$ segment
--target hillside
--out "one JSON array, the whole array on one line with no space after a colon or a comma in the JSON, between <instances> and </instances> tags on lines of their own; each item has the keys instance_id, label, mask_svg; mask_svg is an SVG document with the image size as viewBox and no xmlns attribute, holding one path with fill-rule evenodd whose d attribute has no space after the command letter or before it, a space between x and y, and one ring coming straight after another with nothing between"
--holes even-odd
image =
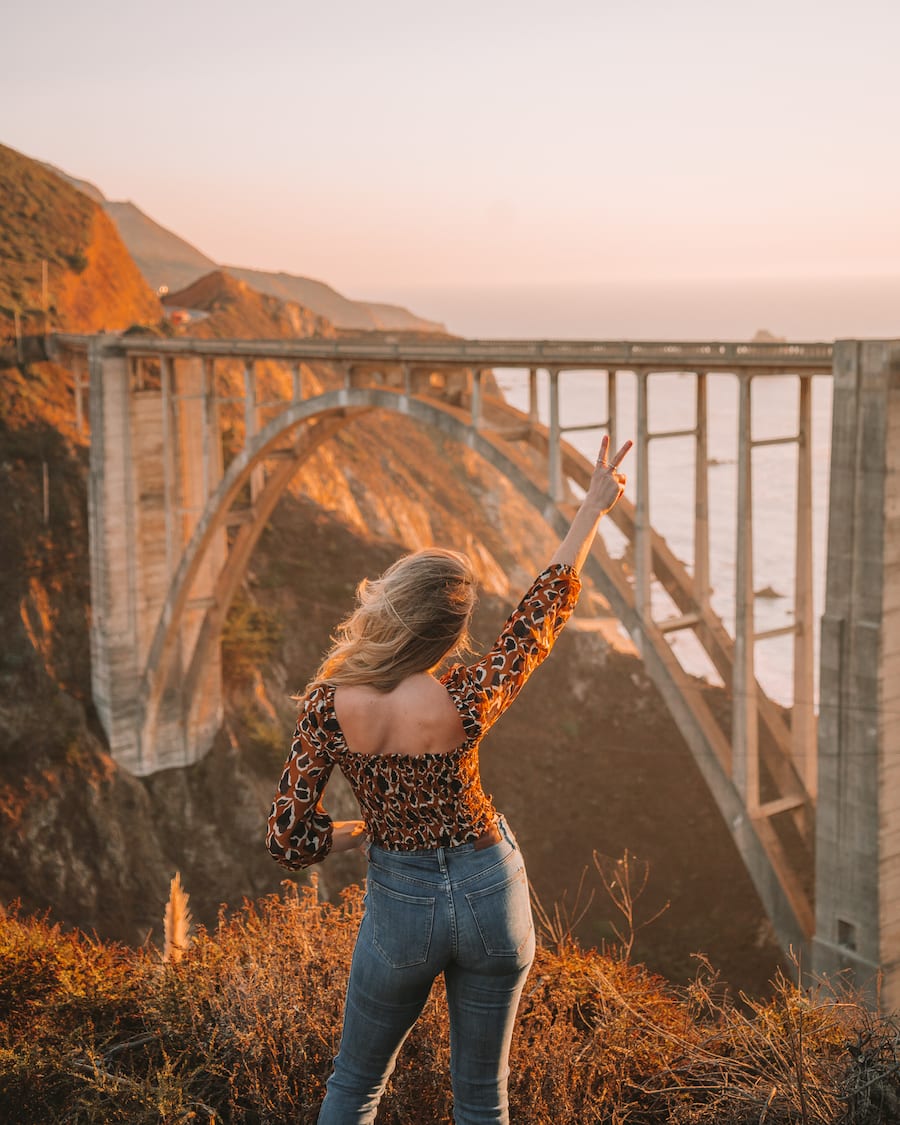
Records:
<instances>
[{"instance_id":1,"label":"hillside","mask_svg":"<svg viewBox=\"0 0 900 1125\"><path fill-rule=\"evenodd\" d=\"M0 144L0 229L3 233L3 253L0 257L0 334L9 338L16 308L20 310L23 333L44 332L42 262L47 262L47 328L88 331L124 329L135 323L154 323L162 317L160 305L131 259L111 220L97 203L38 163Z\"/></svg>"},{"instance_id":2,"label":"hillside","mask_svg":"<svg viewBox=\"0 0 900 1125\"><path fill-rule=\"evenodd\" d=\"M284 273L272 273L227 265L228 272L260 291L282 299L299 303L332 321L338 327L348 329L447 332L443 324L422 319L399 306L350 300L325 283Z\"/></svg>"},{"instance_id":3,"label":"hillside","mask_svg":"<svg viewBox=\"0 0 900 1125\"><path fill-rule=\"evenodd\" d=\"M183 288L217 267L215 262L200 251L147 216L134 203L104 200L103 205L115 224L139 269L154 290L165 284L171 291Z\"/></svg>"},{"instance_id":4,"label":"hillside","mask_svg":"<svg viewBox=\"0 0 900 1125\"><path fill-rule=\"evenodd\" d=\"M55 919L137 945L158 928L169 880L180 869L199 919L211 925L221 906L277 890L283 875L262 848L262 825L293 722L289 694L303 687L362 576L379 572L402 551L435 542L458 546L472 554L483 589L474 633L481 647L490 643L514 600L553 552L553 537L520 496L469 449L402 418L372 413L356 420L309 459L274 513L229 616L223 655L228 690L225 722L213 751L193 767L138 779L119 769L107 753L90 698L87 438L75 431L71 375L46 364L9 368L0 382L0 520L4 529L0 606L0 901L20 898L26 909L50 909ZM634 657L609 646L595 629L577 630L578 615L553 656L485 746L484 779L522 841L537 894L549 907L565 893L571 910L582 870L593 871L593 850L618 857L627 848L652 864L646 916L671 899L669 912L640 936L636 954L677 979L692 976L694 951L706 952L733 985L762 993L780 958L762 911L729 836L665 707ZM11 154L3 164L20 194L7 190L5 216L17 254L84 254L95 281L87 306L77 285L65 299L69 327L112 326L128 310L127 293L149 298L143 283L121 289L101 269L100 244L125 252L104 216L94 202L42 169L36 174ZM190 329L222 336L263 335L286 338L332 330L302 306L258 293L224 272L213 272L177 299L206 305L210 316ZM318 873L321 893L332 900L364 874L357 857L333 857ZM578 932L592 944L611 936L611 917L598 900L590 905ZM262 400L283 393L291 375L277 364L259 364ZM312 390L339 385L340 372L318 363L303 373ZM335 780L328 805L339 818L355 815L350 791ZM232 442L242 425L240 402L222 401L222 415ZM242 365L223 362L216 369L236 398L243 381ZM603 611L587 590L579 613L592 617ZM19 190L33 181L37 211Z\"/></svg>"},{"instance_id":5,"label":"hillside","mask_svg":"<svg viewBox=\"0 0 900 1125\"><path fill-rule=\"evenodd\" d=\"M324 282L281 272L273 273L244 267L219 265L187 241L153 220L132 203L107 200L95 186L49 165L43 167L102 204L116 225L121 237L145 278L155 292L165 285L170 291L182 289L217 268L225 270L258 291L308 308L341 329L445 332L444 326L417 316L401 306L348 299Z\"/></svg>"},{"instance_id":6,"label":"hillside","mask_svg":"<svg viewBox=\"0 0 900 1125\"><path fill-rule=\"evenodd\" d=\"M205 318L193 321L188 328L189 335L201 338L250 338L267 339L315 336L335 337L337 333L329 321L295 302L282 300L251 288L248 284L221 270L214 270L180 291L166 295L161 301L166 309L187 309L208 314Z\"/></svg>"}]
</instances>

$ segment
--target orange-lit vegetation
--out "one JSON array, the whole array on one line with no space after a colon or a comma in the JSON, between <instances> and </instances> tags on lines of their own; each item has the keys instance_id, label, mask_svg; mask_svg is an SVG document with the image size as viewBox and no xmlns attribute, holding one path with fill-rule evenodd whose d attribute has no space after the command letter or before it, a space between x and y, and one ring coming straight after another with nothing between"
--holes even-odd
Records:
<instances>
[{"instance_id":1,"label":"orange-lit vegetation","mask_svg":"<svg viewBox=\"0 0 900 1125\"><path fill-rule=\"evenodd\" d=\"M157 323L163 311L124 246L111 220L98 204L41 164L0 144L0 230L3 234L3 252L0 256L0 339L8 339L17 311L24 335L52 330L93 331L126 327L134 322ZM47 290L44 294L43 262L47 271Z\"/></svg>"},{"instance_id":2,"label":"orange-lit vegetation","mask_svg":"<svg viewBox=\"0 0 900 1125\"><path fill-rule=\"evenodd\" d=\"M313 1123L339 1033L342 1000L355 930L362 910L362 892L352 887L339 906L319 904L315 887L289 887L285 894L249 904L209 933L200 928L182 959L166 963L153 948L132 950L15 915L0 919L0 1111L2 1120L112 1122L224 1121ZM795 1122L873 1125L897 1121L900 1110L900 1032L894 1022L872 1016L851 997L797 988L782 978L768 1001L733 1003L702 964L694 983L678 991L620 954L582 950L563 932L540 948L521 1005L512 1056L512 1120L530 1125L602 1122L643 1125L657 1122L784 1125ZM413 1125L451 1121L445 1004L438 987L402 1054L378 1121Z\"/></svg>"}]
</instances>

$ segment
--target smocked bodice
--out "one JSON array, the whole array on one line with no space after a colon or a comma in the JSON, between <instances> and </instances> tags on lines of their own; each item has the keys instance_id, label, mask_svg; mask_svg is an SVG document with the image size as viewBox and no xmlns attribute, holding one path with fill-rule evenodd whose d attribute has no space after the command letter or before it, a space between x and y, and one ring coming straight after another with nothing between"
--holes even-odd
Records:
<instances>
[{"instance_id":1,"label":"smocked bodice","mask_svg":"<svg viewBox=\"0 0 900 1125\"><path fill-rule=\"evenodd\" d=\"M494 823L497 815L491 799L482 789L479 767L479 745L484 734L514 699L530 674L546 656L574 608L581 582L572 567L558 564L542 571L511 615L487 656L472 665L455 664L441 678L461 717L466 741L449 752L420 754L359 754L348 747L334 710L334 685L320 683L303 699L291 748L269 816L267 845L272 855L286 868L304 867L323 859L331 849L332 823L322 803L322 794L335 764L341 769L353 790L371 839L383 847L400 850L452 846L475 839Z\"/></svg>"}]
</instances>

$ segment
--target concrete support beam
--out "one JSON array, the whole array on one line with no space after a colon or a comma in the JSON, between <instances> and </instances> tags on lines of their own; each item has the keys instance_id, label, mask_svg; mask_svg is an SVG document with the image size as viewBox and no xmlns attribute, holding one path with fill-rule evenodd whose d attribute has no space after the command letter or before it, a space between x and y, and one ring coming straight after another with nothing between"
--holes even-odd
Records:
<instances>
[{"instance_id":1,"label":"concrete support beam","mask_svg":"<svg viewBox=\"0 0 900 1125\"><path fill-rule=\"evenodd\" d=\"M472 373L471 418L471 422L473 429L477 431L481 429L483 424L483 370L480 368L475 368Z\"/></svg>"},{"instance_id":2,"label":"concrete support beam","mask_svg":"<svg viewBox=\"0 0 900 1125\"><path fill-rule=\"evenodd\" d=\"M171 673L153 724L146 724L140 689L143 670L177 566L210 493L222 478L222 453L209 370L201 358L161 357L159 385L138 371L133 379L129 358L116 352L115 341L98 337L89 352L92 444L89 501L92 579L92 679L94 699L115 759L136 775L185 764L205 752L222 720L221 666L217 655L208 662L201 690L188 700L183 693L183 674L196 641L199 625L198 609L187 611L181 619ZM210 596L227 552L224 531L211 545L191 589L197 606Z\"/></svg>"},{"instance_id":3,"label":"concrete support beam","mask_svg":"<svg viewBox=\"0 0 900 1125\"><path fill-rule=\"evenodd\" d=\"M758 749L758 720L754 652L754 591L753 587L751 377L742 373L739 384L737 520L735 600L735 636L732 690L732 737L734 782L751 816L758 810L760 802Z\"/></svg>"},{"instance_id":4,"label":"concrete support beam","mask_svg":"<svg viewBox=\"0 0 900 1125\"><path fill-rule=\"evenodd\" d=\"M256 375L256 364L254 360L249 358L244 360L244 409L245 431L245 447L250 445L259 430L259 416L257 404ZM250 477L250 499L252 504L261 492L264 486L264 467L259 464Z\"/></svg>"},{"instance_id":5,"label":"concrete support beam","mask_svg":"<svg viewBox=\"0 0 900 1125\"><path fill-rule=\"evenodd\" d=\"M607 412L609 440L611 449L615 451L619 449L618 432L618 410L616 369L610 369L607 373Z\"/></svg>"},{"instance_id":6,"label":"concrete support beam","mask_svg":"<svg viewBox=\"0 0 900 1125\"><path fill-rule=\"evenodd\" d=\"M695 497L694 520L694 572L693 576L694 596L702 616L709 609L710 587L709 542L709 477L707 379L706 372L698 372L696 376L695 435Z\"/></svg>"},{"instance_id":7,"label":"concrete support beam","mask_svg":"<svg viewBox=\"0 0 900 1125\"><path fill-rule=\"evenodd\" d=\"M549 424L548 469L549 493L554 502L559 503L563 497L561 435L559 403L559 379L560 371L556 369L548 369L549 383Z\"/></svg>"},{"instance_id":8,"label":"concrete support beam","mask_svg":"<svg viewBox=\"0 0 900 1125\"><path fill-rule=\"evenodd\" d=\"M85 361L81 355L75 355L72 361L72 366L76 428L80 435L84 434L85 428L84 415Z\"/></svg>"},{"instance_id":9,"label":"concrete support beam","mask_svg":"<svg viewBox=\"0 0 900 1125\"><path fill-rule=\"evenodd\" d=\"M129 402L130 396L130 365L125 355L110 359L104 357L105 337L97 336L89 344L90 410L89 530L91 577L91 668L93 701L117 762L138 773L142 760L140 732L136 717L140 671L139 658L134 520L135 495Z\"/></svg>"},{"instance_id":10,"label":"concrete support beam","mask_svg":"<svg viewBox=\"0 0 900 1125\"><path fill-rule=\"evenodd\" d=\"M847 969L875 998L878 972L882 974L880 1000L887 1011L900 1005L900 686L900 341L838 341L834 349L834 396L826 603L822 624L816 852L816 931L813 947L813 970L831 974Z\"/></svg>"},{"instance_id":11,"label":"concrete support beam","mask_svg":"<svg viewBox=\"0 0 900 1125\"><path fill-rule=\"evenodd\" d=\"M636 372L637 394L636 469L636 496L634 542L635 607L640 618L647 623L651 620L651 547L649 455L650 442L648 389L649 371L641 370Z\"/></svg>"},{"instance_id":12,"label":"concrete support beam","mask_svg":"<svg viewBox=\"0 0 900 1125\"><path fill-rule=\"evenodd\" d=\"M533 426L539 422L537 368L531 367L529 370L529 406L528 413L529 423Z\"/></svg>"},{"instance_id":13,"label":"concrete support beam","mask_svg":"<svg viewBox=\"0 0 900 1125\"><path fill-rule=\"evenodd\" d=\"M814 691L814 642L812 488L812 429L811 378L800 376L799 381L798 426L798 455L795 548L794 618L795 626L793 664L793 702L791 720L792 748L795 762L808 794L815 801L817 790L816 719Z\"/></svg>"}]
</instances>

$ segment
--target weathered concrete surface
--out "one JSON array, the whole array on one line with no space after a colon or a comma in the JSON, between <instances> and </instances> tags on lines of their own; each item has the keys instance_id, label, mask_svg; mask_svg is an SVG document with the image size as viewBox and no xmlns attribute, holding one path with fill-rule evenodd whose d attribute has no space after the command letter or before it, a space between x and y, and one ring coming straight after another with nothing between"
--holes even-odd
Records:
<instances>
[{"instance_id":1,"label":"weathered concrete surface","mask_svg":"<svg viewBox=\"0 0 900 1125\"><path fill-rule=\"evenodd\" d=\"M202 510L207 486L214 489L222 475L221 443L208 432L212 426L201 359L182 360L176 373L163 363L159 381L144 383L137 377L128 356L108 354L101 336L91 346L91 434L90 511L92 610L91 643L93 693L98 713L109 738L111 752L120 764L139 775L193 761L195 744L210 745L222 718L221 672L217 653L208 660L201 689L193 701L185 698L179 685L202 622L204 601L212 590L225 556L224 530L211 539L193 586L195 603L186 607L180 623L177 652L151 739L140 714L140 682L175 569Z\"/></svg>"},{"instance_id":2,"label":"weathered concrete surface","mask_svg":"<svg viewBox=\"0 0 900 1125\"><path fill-rule=\"evenodd\" d=\"M841 341L835 344L833 430L826 605L822 623L816 873L816 934L813 945L813 971L832 975L846 969L875 997L881 976L881 1004L887 1009L900 1007L900 341Z\"/></svg>"}]
</instances>

